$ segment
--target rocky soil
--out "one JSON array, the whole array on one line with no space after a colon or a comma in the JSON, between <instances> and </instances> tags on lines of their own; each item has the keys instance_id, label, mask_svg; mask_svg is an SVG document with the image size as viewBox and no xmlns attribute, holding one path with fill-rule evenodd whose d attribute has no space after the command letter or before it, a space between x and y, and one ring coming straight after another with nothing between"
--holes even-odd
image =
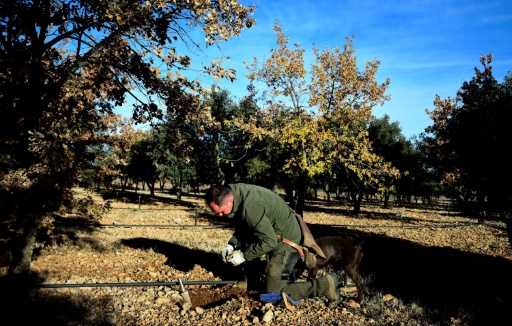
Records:
<instances>
[{"instance_id":1,"label":"rocky soil","mask_svg":"<svg viewBox=\"0 0 512 326\"><path fill-rule=\"evenodd\" d=\"M222 263L218 255L233 232L229 225L206 214L201 201L193 197L186 197L179 201L162 195L160 199L139 201L127 198L114 198L111 211L99 220L88 220L71 213L58 217L50 236L37 244L31 268L37 280L35 288L26 293L13 292L9 297L3 295L5 313L15 317L12 326L33 322L55 325L379 325L467 325L488 324L503 317L512 304L511 292L512 253L504 223L490 221L480 224L449 211L449 206L420 206L382 208L379 203L365 204L361 214L352 216L349 206L310 202L304 216L314 235L366 236L361 273L368 289L361 304L354 303L355 293L350 285L341 288L342 301L335 309L327 309L324 298L307 299L292 309L259 301L259 295L251 285L247 289L240 282L243 267L232 267ZM187 303L178 283L183 280L192 304ZM6 274L5 261L0 268L0 277ZM202 284L189 285L195 281Z\"/></svg>"}]
</instances>

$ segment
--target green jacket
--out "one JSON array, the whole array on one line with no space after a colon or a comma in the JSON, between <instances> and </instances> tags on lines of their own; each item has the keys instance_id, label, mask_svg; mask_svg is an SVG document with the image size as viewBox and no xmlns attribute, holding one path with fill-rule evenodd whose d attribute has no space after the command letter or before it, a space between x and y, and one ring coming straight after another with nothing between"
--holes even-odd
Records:
<instances>
[{"instance_id":1,"label":"green jacket","mask_svg":"<svg viewBox=\"0 0 512 326\"><path fill-rule=\"evenodd\" d=\"M250 261L259 257L276 249L281 250L296 250L284 243L277 241L276 235L279 235L298 244L302 243L302 236L299 224L292 210L280 196L268 189L259 186L246 184L229 184L234 194L234 200L233 211L226 217L234 219L235 229L234 235L228 242L236 248L243 250L245 259Z\"/></svg>"}]
</instances>

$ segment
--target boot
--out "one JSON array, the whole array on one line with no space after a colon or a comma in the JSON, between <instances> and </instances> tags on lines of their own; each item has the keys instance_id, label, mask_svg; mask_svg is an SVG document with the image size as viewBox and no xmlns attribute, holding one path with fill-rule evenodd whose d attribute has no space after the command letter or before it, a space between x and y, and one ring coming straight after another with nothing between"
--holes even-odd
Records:
<instances>
[{"instance_id":1,"label":"boot","mask_svg":"<svg viewBox=\"0 0 512 326\"><path fill-rule=\"evenodd\" d=\"M338 288L338 278L336 274L334 273L330 273L326 275L327 282L328 280L329 287L323 294L328 298L328 302L327 307L330 308L335 308L339 302L341 300L340 295Z\"/></svg>"},{"instance_id":2,"label":"boot","mask_svg":"<svg viewBox=\"0 0 512 326\"><path fill-rule=\"evenodd\" d=\"M330 308L335 308L340 300L341 300L338 288L338 276L334 273L330 273L325 276L313 278L303 282L288 283L282 291L290 295L293 300L298 300L308 298L312 298L326 296L328 300L327 306Z\"/></svg>"}]
</instances>

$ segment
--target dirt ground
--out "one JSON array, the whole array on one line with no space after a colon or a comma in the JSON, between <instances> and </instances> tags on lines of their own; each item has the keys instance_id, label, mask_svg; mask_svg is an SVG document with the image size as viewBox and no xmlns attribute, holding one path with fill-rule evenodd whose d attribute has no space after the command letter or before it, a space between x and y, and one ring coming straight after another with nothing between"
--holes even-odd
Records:
<instances>
[{"instance_id":1,"label":"dirt ground","mask_svg":"<svg viewBox=\"0 0 512 326\"><path fill-rule=\"evenodd\" d=\"M356 304L354 289L341 287L342 301L335 309L326 309L325 298L306 299L292 310L259 301L259 295L250 285L247 290L236 283L247 270L242 267L233 267L223 263L218 255L233 231L228 224L206 214L199 198L184 196L180 202L171 196L159 195L158 199L114 198L111 211L99 221L87 221L69 213L57 219L50 238L35 249L32 270L37 280L35 288L25 294L12 289L8 296L2 294L4 315L15 316L12 326L27 322L42 322L58 325L350 325L489 325L504 318L512 305L512 253L504 223L493 221L482 223L461 217L444 205L421 206L417 205L383 208L379 202L365 203L360 215L351 215L350 207L340 203L330 204L320 201L310 201L303 215L315 237L330 235L358 237L365 236L363 259L360 272L368 289L361 304ZM185 282L206 281L219 283L186 286L192 305L185 303L179 286L173 284L180 279ZM0 277L6 274L5 261L0 267ZM219 284L232 280L233 284ZM343 271L337 271L341 279Z\"/></svg>"}]
</instances>

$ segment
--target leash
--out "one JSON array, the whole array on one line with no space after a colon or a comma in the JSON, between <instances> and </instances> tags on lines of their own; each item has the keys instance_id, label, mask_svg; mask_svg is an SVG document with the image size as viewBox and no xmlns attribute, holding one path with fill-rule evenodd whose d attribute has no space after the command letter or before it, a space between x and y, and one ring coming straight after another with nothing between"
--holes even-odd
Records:
<instances>
[{"instance_id":1,"label":"leash","mask_svg":"<svg viewBox=\"0 0 512 326\"><path fill-rule=\"evenodd\" d=\"M292 247L297 250L303 261L304 261L305 256L304 252L304 248L297 244L285 238L280 236L281 235L276 235L276 236L278 240L279 241L291 246Z\"/></svg>"}]
</instances>

